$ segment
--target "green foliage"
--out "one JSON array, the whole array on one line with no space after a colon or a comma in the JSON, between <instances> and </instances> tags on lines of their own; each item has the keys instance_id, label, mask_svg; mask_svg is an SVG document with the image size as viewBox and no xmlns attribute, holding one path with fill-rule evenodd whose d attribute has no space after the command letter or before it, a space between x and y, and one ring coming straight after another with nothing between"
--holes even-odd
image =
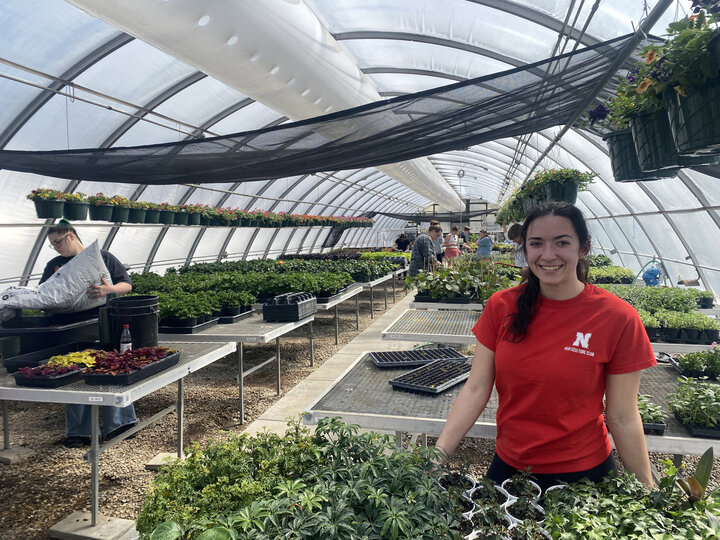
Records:
<instances>
[{"instance_id":1,"label":"green foliage","mask_svg":"<svg viewBox=\"0 0 720 540\"><path fill-rule=\"evenodd\" d=\"M460 515L456 500L461 495L453 490L445 492L436 480L443 471L431 462L439 456L434 448L397 449L394 438L373 433L357 434L357 426L349 426L336 419L322 419L314 434L293 422L284 437L268 434L251 437L241 435L226 442L210 442L203 450L195 444L184 462L177 461L164 468L153 482L137 522L138 531L146 538L216 539L223 538L263 540L286 538L339 539L459 538L456 529Z\"/></svg>"},{"instance_id":2,"label":"green foliage","mask_svg":"<svg viewBox=\"0 0 720 540\"><path fill-rule=\"evenodd\" d=\"M697 372L712 379L716 379L720 374L720 347L716 344L707 350L691 352L683 355L679 358L678 363L679 367L684 371L692 371Z\"/></svg>"},{"instance_id":3,"label":"green foliage","mask_svg":"<svg viewBox=\"0 0 720 540\"><path fill-rule=\"evenodd\" d=\"M696 294L693 289L685 289L665 287L654 287L626 286L610 284L601 284L600 287L612 293L626 301L638 309L646 311L657 316L658 311L674 311L687 313L697 310Z\"/></svg>"},{"instance_id":4,"label":"green foliage","mask_svg":"<svg viewBox=\"0 0 720 540\"><path fill-rule=\"evenodd\" d=\"M605 255L600 254L598 255L590 255L586 257L590 266L593 267L606 267L611 266L613 262L611 258Z\"/></svg>"},{"instance_id":5,"label":"green foliage","mask_svg":"<svg viewBox=\"0 0 720 540\"><path fill-rule=\"evenodd\" d=\"M641 309L639 309L638 312L640 316L641 320L643 324L646 328L659 328L660 324L659 320L655 317L649 312Z\"/></svg>"},{"instance_id":6,"label":"green foliage","mask_svg":"<svg viewBox=\"0 0 720 540\"><path fill-rule=\"evenodd\" d=\"M700 379L681 377L679 390L668 396L668 403L671 412L675 413L681 422L690 426L707 427L715 427L720 419L720 386Z\"/></svg>"},{"instance_id":7,"label":"green foliage","mask_svg":"<svg viewBox=\"0 0 720 540\"><path fill-rule=\"evenodd\" d=\"M665 422L665 415L661 406L655 404L650 401L650 395L639 395L637 399L637 406L643 423L651 423L660 424Z\"/></svg>"},{"instance_id":8,"label":"green foliage","mask_svg":"<svg viewBox=\"0 0 720 540\"><path fill-rule=\"evenodd\" d=\"M408 264L410 261L413 253L407 252L363 252L359 254L361 260L380 260L388 258L393 258L402 257L406 259Z\"/></svg>"},{"instance_id":9,"label":"green foliage","mask_svg":"<svg viewBox=\"0 0 720 540\"><path fill-rule=\"evenodd\" d=\"M635 273L630 269L618 266L602 266L600 267L591 267L589 270L589 279L591 283L614 283L618 284L623 283L630 283L635 276Z\"/></svg>"},{"instance_id":10,"label":"green foliage","mask_svg":"<svg viewBox=\"0 0 720 540\"><path fill-rule=\"evenodd\" d=\"M658 490L651 491L631 474L611 475L595 485L586 479L562 489L548 492L544 500L546 515L544 527L556 539L650 539L655 540L690 539L715 539L719 531L714 525L716 516L720 516L720 498L715 491L706 499L688 503L682 491L676 487L675 476L666 471Z\"/></svg>"},{"instance_id":11,"label":"green foliage","mask_svg":"<svg viewBox=\"0 0 720 540\"><path fill-rule=\"evenodd\" d=\"M694 312L668 311L663 308L655 312L655 316L662 326L669 328L679 328L705 330L718 328L718 320L703 314L696 311Z\"/></svg>"}]
</instances>

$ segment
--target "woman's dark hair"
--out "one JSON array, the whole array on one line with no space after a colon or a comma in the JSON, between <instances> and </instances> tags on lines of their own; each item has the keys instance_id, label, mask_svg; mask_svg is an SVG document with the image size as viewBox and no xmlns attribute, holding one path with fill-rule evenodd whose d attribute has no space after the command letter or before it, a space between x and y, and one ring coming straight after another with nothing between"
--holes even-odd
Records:
<instances>
[{"instance_id":1,"label":"woman's dark hair","mask_svg":"<svg viewBox=\"0 0 720 540\"><path fill-rule=\"evenodd\" d=\"M59 222L48 229L46 236L48 236L51 234L64 234L70 232L72 232L79 242L81 242L76 230L72 225L67 219L63 218Z\"/></svg>"},{"instance_id":2,"label":"woman's dark hair","mask_svg":"<svg viewBox=\"0 0 720 540\"><path fill-rule=\"evenodd\" d=\"M579 239L580 246L586 248L589 253L590 237L584 217L581 211L571 203L556 201L549 201L534 208L526 218L522 226L521 237L523 249L526 253L526 240L528 229L531 223L538 218L550 215L564 217L570 220ZM525 336L529 325L534 315L538 298L540 294L540 285L539 280L529 268L522 282L526 284L517 300L518 312L511 316L512 320L509 327L510 332L509 341L521 341ZM585 258L581 258L578 262L576 269L578 279L584 283L588 283L589 264Z\"/></svg>"},{"instance_id":3,"label":"woman's dark hair","mask_svg":"<svg viewBox=\"0 0 720 540\"><path fill-rule=\"evenodd\" d=\"M513 240L513 239L521 237L522 231L523 226L521 224L515 223L508 229L507 236L509 239Z\"/></svg>"},{"instance_id":4,"label":"woman's dark hair","mask_svg":"<svg viewBox=\"0 0 720 540\"><path fill-rule=\"evenodd\" d=\"M453 226L451 230L454 231L459 231L459 228L457 226Z\"/></svg>"}]
</instances>

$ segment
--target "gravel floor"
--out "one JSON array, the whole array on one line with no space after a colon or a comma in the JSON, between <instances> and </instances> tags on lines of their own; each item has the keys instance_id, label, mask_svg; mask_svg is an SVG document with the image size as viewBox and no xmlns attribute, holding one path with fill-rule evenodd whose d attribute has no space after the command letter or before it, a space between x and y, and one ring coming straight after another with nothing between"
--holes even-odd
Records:
<instances>
[{"instance_id":1,"label":"gravel floor","mask_svg":"<svg viewBox=\"0 0 720 540\"><path fill-rule=\"evenodd\" d=\"M31 448L35 453L31 460L9 466L0 466L0 540L25 540L46 539L48 528L74 511L89 510L90 465L82 458L88 449L67 449L61 444L64 436L64 405L9 402L11 446ZM145 464L158 453L176 451L176 414L171 414L139 432L135 438L119 443L102 454L100 461L100 514L135 520L142 503L143 495L155 473L144 470ZM237 419L238 405L234 356L230 355L187 377L185 384L185 441L203 441L227 436L222 426ZM282 396L356 336L353 301L340 305L340 345L334 343L334 320L331 313L317 313L315 325L315 367L309 368L308 340L300 335L281 340L282 370ZM275 393L274 369L267 367L245 380L245 421L250 423L280 398ZM493 453L494 443L489 440L465 439L453 461L468 465L472 474L479 476L485 472ZM176 385L171 385L136 402L137 417L146 418L176 401ZM245 346L247 367L274 354L274 344ZM369 294L361 295L360 333L372 322L369 316ZM711 486L720 486L717 463ZM382 312L383 302L375 300L376 315ZM693 468L698 458L689 457L685 461ZM651 455L653 462L668 456Z\"/></svg>"}]
</instances>

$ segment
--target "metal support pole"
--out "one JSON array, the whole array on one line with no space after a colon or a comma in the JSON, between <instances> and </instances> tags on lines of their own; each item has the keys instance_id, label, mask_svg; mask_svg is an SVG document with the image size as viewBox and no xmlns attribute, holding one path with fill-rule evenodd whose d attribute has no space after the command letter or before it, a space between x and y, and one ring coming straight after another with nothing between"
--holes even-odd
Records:
<instances>
[{"instance_id":1,"label":"metal support pole","mask_svg":"<svg viewBox=\"0 0 720 540\"><path fill-rule=\"evenodd\" d=\"M425 448L427 448L427 433L422 433L422 446Z\"/></svg>"},{"instance_id":2,"label":"metal support pole","mask_svg":"<svg viewBox=\"0 0 720 540\"><path fill-rule=\"evenodd\" d=\"M356 330L359 330L359 292L355 297L355 303L356 323Z\"/></svg>"},{"instance_id":3,"label":"metal support pole","mask_svg":"<svg viewBox=\"0 0 720 540\"><path fill-rule=\"evenodd\" d=\"M387 310L388 308L388 297L387 284L387 280L383 282L384 296L384 309Z\"/></svg>"},{"instance_id":4,"label":"metal support pole","mask_svg":"<svg viewBox=\"0 0 720 540\"><path fill-rule=\"evenodd\" d=\"M310 367L314 366L314 330L313 321L309 321L309 331L310 353Z\"/></svg>"},{"instance_id":5,"label":"metal support pole","mask_svg":"<svg viewBox=\"0 0 720 540\"><path fill-rule=\"evenodd\" d=\"M177 383L178 389L177 404L176 408L177 416L177 429L178 433L177 442L177 454L178 458L183 458L183 453L184 441L183 437L184 429L184 378L180 378Z\"/></svg>"},{"instance_id":6,"label":"metal support pole","mask_svg":"<svg viewBox=\"0 0 720 540\"><path fill-rule=\"evenodd\" d=\"M395 432L396 440L396 444L397 448L402 448L402 436L403 432L401 431L397 431Z\"/></svg>"},{"instance_id":7,"label":"metal support pole","mask_svg":"<svg viewBox=\"0 0 720 540\"><path fill-rule=\"evenodd\" d=\"M277 395L280 395L281 389L281 384L280 361L280 339L279 336L276 340L275 348L275 352L277 367L277 374L276 391Z\"/></svg>"},{"instance_id":8,"label":"metal support pole","mask_svg":"<svg viewBox=\"0 0 720 540\"><path fill-rule=\"evenodd\" d=\"M99 508L99 433L100 429L99 424L99 405L91 405L91 448L89 454L89 458L91 465L91 526L94 527L97 525L97 521Z\"/></svg>"},{"instance_id":9,"label":"metal support pole","mask_svg":"<svg viewBox=\"0 0 720 540\"><path fill-rule=\"evenodd\" d=\"M391 281L392 283L392 291L393 303L396 303L396 286L395 284L397 277L394 273L393 278Z\"/></svg>"},{"instance_id":10,"label":"metal support pole","mask_svg":"<svg viewBox=\"0 0 720 540\"><path fill-rule=\"evenodd\" d=\"M5 400L2 401L3 417L3 449L7 451L10 447L9 430L9 409L8 402Z\"/></svg>"},{"instance_id":11,"label":"metal support pole","mask_svg":"<svg viewBox=\"0 0 720 540\"><path fill-rule=\"evenodd\" d=\"M373 287L374 286L370 285L370 303L371 319L374 319L374 294Z\"/></svg>"},{"instance_id":12,"label":"metal support pole","mask_svg":"<svg viewBox=\"0 0 720 540\"><path fill-rule=\"evenodd\" d=\"M335 345L339 344L339 314L338 305L336 304L334 308L335 312Z\"/></svg>"},{"instance_id":13,"label":"metal support pole","mask_svg":"<svg viewBox=\"0 0 720 540\"><path fill-rule=\"evenodd\" d=\"M244 352L243 347L243 343L239 342L237 347L238 369L239 402L239 423L241 426L244 422L244 360L243 356Z\"/></svg>"}]
</instances>

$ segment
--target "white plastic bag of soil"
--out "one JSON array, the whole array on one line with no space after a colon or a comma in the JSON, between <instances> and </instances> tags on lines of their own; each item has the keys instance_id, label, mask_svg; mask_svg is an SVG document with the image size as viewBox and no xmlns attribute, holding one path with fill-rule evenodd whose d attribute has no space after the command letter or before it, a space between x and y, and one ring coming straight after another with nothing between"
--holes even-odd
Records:
<instances>
[{"instance_id":1,"label":"white plastic bag of soil","mask_svg":"<svg viewBox=\"0 0 720 540\"><path fill-rule=\"evenodd\" d=\"M36 288L28 287L10 287L0 293L0 322L7 320L15 316L15 309L40 309L53 313L72 313L86 310L103 305L107 302L105 297L91 298L88 294L89 287L93 285L100 285L102 277L110 284L111 279L101 255L97 240L63 266L46 281Z\"/></svg>"}]
</instances>

